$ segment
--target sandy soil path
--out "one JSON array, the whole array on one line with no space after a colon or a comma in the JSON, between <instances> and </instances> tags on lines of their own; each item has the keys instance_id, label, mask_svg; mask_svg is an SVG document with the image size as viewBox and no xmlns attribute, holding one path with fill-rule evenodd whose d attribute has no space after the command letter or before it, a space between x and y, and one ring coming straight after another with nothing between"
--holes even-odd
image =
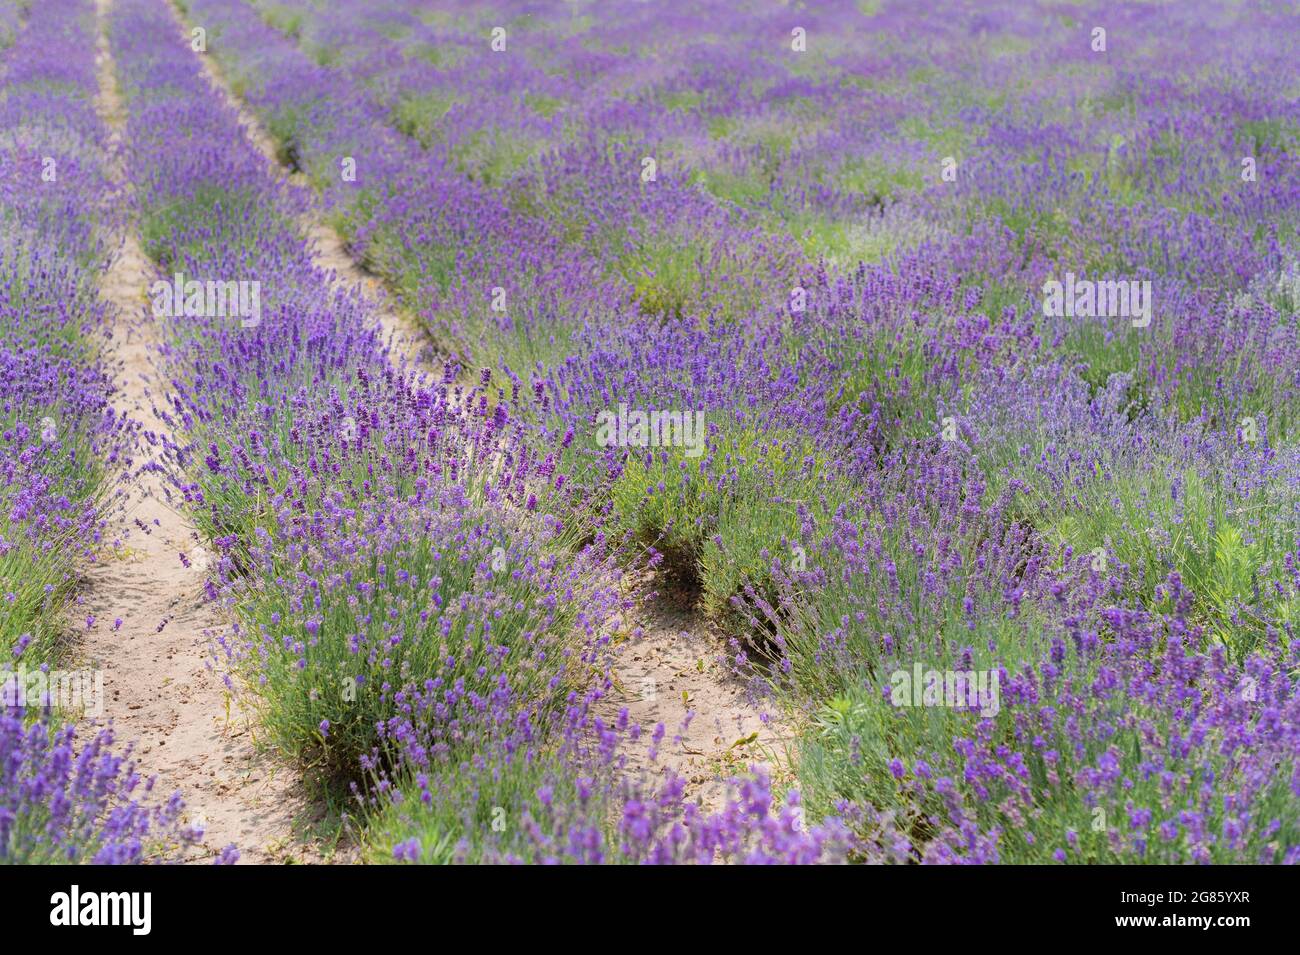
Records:
<instances>
[{"instance_id":1,"label":"sandy soil path","mask_svg":"<svg viewBox=\"0 0 1300 955\"><path fill-rule=\"evenodd\" d=\"M686 780L686 798L700 801L706 808L715 810L723 806L727 793L726 781L759 764L777 776L787 764L787 748L793 731L780 713L753 700L726 660L726 634L691 607L691 595L681 593L655 575L632 575L635 608L624 619L629 637L621 644L612 664L614 691L597 703L596 712L607 722L615 721L621 708L627 707L631 720L649 734L662 722L666 733L653 763L644 741L625 743L622 750L628 772L656 775L671 770Z\"/></svg>"}]
</instances>

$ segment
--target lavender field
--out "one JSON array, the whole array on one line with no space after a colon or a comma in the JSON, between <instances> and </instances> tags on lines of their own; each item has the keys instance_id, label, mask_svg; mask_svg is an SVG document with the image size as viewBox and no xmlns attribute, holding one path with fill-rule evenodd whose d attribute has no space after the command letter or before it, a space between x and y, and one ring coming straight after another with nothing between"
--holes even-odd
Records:
<instances>
[{"instance_id":1,"label":"lavender field","mask_svg":"<svg viewBox=\"0 0 1300 955\"><path fill-rule=\"evenodd\" d=\"M0 820L0 863L1291 864L1300 852L1300 10L1272 1L851 0L647 3L642 0L0 0Z\"/></svg>"}]
</instances>

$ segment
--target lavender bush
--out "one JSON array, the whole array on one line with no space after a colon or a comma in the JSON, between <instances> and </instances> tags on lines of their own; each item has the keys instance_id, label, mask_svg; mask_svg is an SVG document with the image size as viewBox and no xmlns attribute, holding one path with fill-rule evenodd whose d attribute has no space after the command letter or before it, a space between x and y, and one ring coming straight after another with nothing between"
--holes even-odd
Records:
<instances>
[{"instance_id":1,"label":"lavender bush","mask_svg":"<svg viewBox=\"0 0 1300 955\"><path fill-rule=\"evenodd\" d=\"M194 830L181 822L184 806L179 792L164 800L150 799L154 781L142 779L130 761L130 747L116 753L111 729L101 730L85 741L78 741L75 726L55 727L42 718L30 723L8 712L0 717L0 860L1 864L53 864L86 863L98 865L136 864L176 851L195 838Z\"/></svg>"}]
</instances>

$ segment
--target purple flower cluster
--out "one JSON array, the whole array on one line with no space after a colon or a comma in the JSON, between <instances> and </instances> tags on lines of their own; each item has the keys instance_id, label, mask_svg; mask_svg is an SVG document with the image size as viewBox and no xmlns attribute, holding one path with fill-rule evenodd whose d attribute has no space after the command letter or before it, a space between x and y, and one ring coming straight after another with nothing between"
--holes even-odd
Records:
<instances>
[{"instance_id":1,"label":"purple flower cluster","mask_svg":"<svg viewBox=\"0 0 1300 955\"><path fill-rule=\"evenodd\" d=\"M178 849L194 839L196 833L181 822L184 806L179 792L162 802L150 799L154 781L142 779L129 760L130 748L115 753L112 729L101 730L88 740L78 741L75 726L56 727L43 718L26 724L17 715L0 714L0 864L137 864Z\"/></svg>"}]
</instances>

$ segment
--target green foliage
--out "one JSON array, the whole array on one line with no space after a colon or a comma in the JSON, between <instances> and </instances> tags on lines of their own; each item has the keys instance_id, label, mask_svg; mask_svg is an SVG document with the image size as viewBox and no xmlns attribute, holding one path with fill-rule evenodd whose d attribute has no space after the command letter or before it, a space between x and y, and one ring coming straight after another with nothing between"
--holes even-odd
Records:
<instances>
[{"instance_id":1,"label":"green foliage","mask_svg":"<svg viewBox=\"0 0 1300 955\"><path fill-rule=\"evenodd\" d=\"M431 90L423 93L403 95L393 108L392 121L398 130L416 139L426 147L443 139L438 124L458 100L453 93L436 90Z\"/></svg>"},{"instance_id":2,"label":"green foliage","mask_svg":"<svg viewBox=\"0 0 1300 955\"><path fill-rule=\"evenodd\" d=\"M631 532L636 539L657 547L681 573L699 578L705 610L714 613L725 611L731 598L746 581L762 585L773 556L768 552L780 542L799 538L798 505L823 506L829 469L826 459L807 438L790 433L724 425L712 431L702 457L688 458L682 448L632 449L611 494L617 525Z\"/></svg>"}]
</instances>

